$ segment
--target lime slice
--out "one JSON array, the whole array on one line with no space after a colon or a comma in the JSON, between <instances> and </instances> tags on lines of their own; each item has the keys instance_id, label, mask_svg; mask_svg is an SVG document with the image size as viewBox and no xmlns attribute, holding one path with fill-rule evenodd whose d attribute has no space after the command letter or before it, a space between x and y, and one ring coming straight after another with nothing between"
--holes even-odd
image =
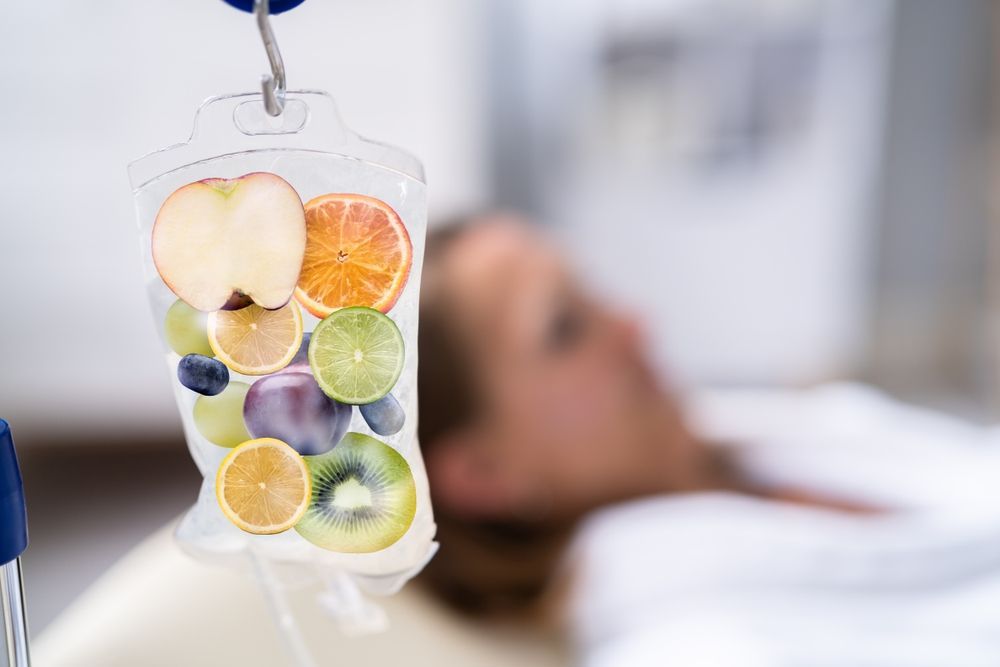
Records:
<instances>
[{"instance_id":1,"label":"lime slice","mask_svg":"<svg viewBox=\"0 0 1000 667\"><path fill-rule=\"evenodd\" d=\"M334 311L317 325L311 336L308 352L310 366L321 389L331 398L342 403L360 405L372 403L389 393L400 376L404 361L404 344L399 330L392 320L377 310L365 307L350 307Z\"/></svg>"}]
</instances>

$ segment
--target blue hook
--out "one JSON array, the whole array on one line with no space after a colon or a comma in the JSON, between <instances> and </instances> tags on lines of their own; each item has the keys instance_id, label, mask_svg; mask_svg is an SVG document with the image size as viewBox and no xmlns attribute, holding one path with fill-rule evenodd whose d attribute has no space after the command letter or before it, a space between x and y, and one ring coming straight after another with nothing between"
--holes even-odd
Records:
<instances>
[{"instance_id":1,"label":"blue hook","mask_svg":"<svg viewBox=\"0 0 1000 667\"><path fill-rule=\"evenodd\" d=\"M270 14L279 14L293 9L303 3L306 0L271 0L269 11ZM229 5L246 12L251 13L254 11L254 0L223 0Z\"/></svg>"}]
</instances>

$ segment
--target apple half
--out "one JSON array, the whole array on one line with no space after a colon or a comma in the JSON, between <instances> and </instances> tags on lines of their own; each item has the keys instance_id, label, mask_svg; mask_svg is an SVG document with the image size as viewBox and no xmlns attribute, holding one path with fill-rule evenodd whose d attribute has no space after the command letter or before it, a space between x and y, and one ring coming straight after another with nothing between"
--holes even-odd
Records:
<instances>
[{"instance_id":1,"label":"apple half","mask_svg":"<svg viewBox=\"0 0 1000 667\"><path fill-rule=\"evenodd\" d=\"M163 281L182 300L198 310L207 312L249 304L249 300L266 309L280 308L290 300L298 280L306 245L306 228L303 204L296 190L284 179L272 173L254 172L232 179L213 178L191 183L176 190L165 200L156 217L152 232L152 251L154 263Z\"/></svg>"}]
</instances>

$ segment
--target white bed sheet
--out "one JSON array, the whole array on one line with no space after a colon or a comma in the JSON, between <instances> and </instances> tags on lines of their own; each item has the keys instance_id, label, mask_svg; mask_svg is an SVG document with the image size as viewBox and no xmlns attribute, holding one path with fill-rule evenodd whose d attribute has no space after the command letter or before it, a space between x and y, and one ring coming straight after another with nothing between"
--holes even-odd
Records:
<instances>
[{"instance_id":1,"label":"white bed sheet","mask_svg":"<svg viewBox=\"0 0 1000 667\"><path fill-rule=\"evenodd\" d=\"M731 391L702 393L688 408L697 431L729 448L749 473L765 482L790 484L898 510L885 515L854 515L721 493L653 497L605 509L592 517L581 530L568 562L575 583L570 616L574 637L585 667L699 666L993 666L1000 665L1000 433L895 402L865 386L840 384L807 391Z\"/></svg>"}]
</instances>

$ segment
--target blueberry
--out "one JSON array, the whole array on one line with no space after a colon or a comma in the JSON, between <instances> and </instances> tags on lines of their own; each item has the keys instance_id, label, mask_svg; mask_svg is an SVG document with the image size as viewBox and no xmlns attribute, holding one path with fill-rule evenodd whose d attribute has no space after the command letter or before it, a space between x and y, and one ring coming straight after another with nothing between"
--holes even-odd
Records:
<instances>
[{"instance_id":1,"label":"blueberry","mask_svg":"<svg viewBox=\"0 0 1000 667\"><path fill-rule=\"evenodd\" d=\"M378 435L387 436L397 433L402 427L405 420L405 414L399 403L390 393L373 403L359 406L359 410L369 427Z\"/></svg>"},{"instance_id":2,"label":"blueberry","mask_svg":"<svg viewBox=\"0 0 1000 667\"><path fill-rule=\"evenodd\" d=\"M199 354L188 354L180 360L177 372L180 383L189 389L203 395L212 396L219 394L225 389L229 382L229 370L222 362Z\"/></svg>"}]
</instances>

